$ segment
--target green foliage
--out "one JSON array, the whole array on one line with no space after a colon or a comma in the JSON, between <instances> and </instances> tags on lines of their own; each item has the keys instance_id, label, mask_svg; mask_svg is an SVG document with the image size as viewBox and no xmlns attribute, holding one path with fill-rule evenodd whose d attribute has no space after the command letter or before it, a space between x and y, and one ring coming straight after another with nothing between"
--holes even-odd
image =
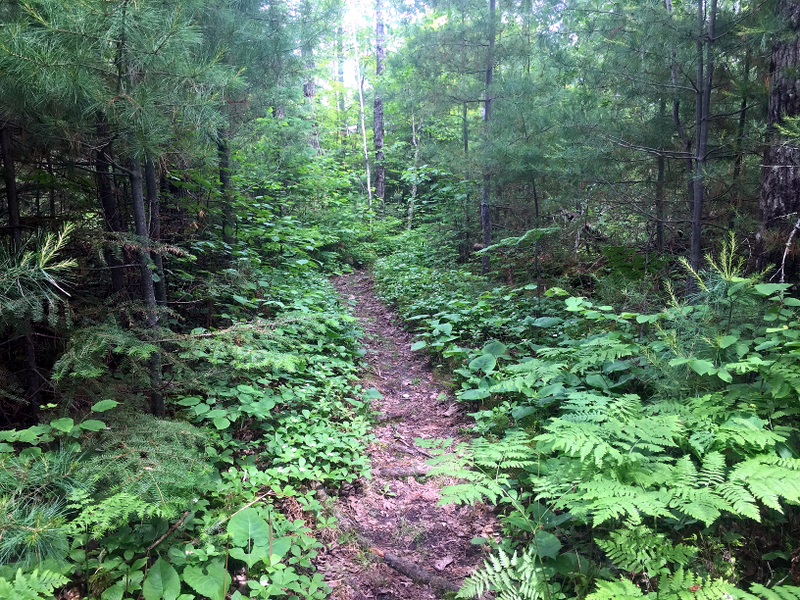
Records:
<instances>
[{"instance_id":1,"label":"green foliage","mask_svg":"<svg viewBox=\"0 0 800 600\"><path fill-rule=\"evenodd\" d=\"M467 598L480 597L487 589L496 592L496 598L504 600L532 600L566 598L567 596L561 593L561 585L549 583L547 574L543 567L543 563L536 551L535 546L531 546L526 551L519 554L516 551L510 556L501 549L486 561L483 568L469 577L459 591L456 598Z\"/></svg>"},{"instance_id":2,"label":"green foliage","mask_svg":"<svg viewBox=\"0 0 800 600\"><path fill-rule=\"evenodd\" d=\"M21 569L17 569L11 580L0 575L0 600L38 600L51 598L54 590L67 583L69 579L63 575L46 570L35 569L26 575Z\"/></svg>"},{"instance_id":3,"label":"green foliage","mask_svg":"<svg viewBox=\"0 0 800 600\"><path fill-rule=\"evenodd\" d=\"M62 287L65 282L61 279L67 271L76 266L76 261L71 258L58 260L57 256L63 253L69 238L75 227L67 225L57 234L46 234L36 241L36 250L22 249L16 253L6 245L0 245L0 326L8 327L27 318L35 322L47 322L52 328L59 322L62 310L66 320L70 319L66 297L70 296Z\"/></svg>"},{"instance_id":4,"label":"green foliage","mask_svg":"<svg viewBox=\"0 0 800 600\"><path fill-rule=\"evenodd\" d=\"M712 540L727 528L746 529L756 522L769 523L800 502L800 463L795 442L798 410L794 403L800 366L795 348L800 342L795 299L786 296L787 287L740 276L731 243L703 277L697 304L674 303L657 314L615 313L611 306L598 306L585 297L572 297L556 287L547 291L551 301L564 296L562 312L549 311L526 322L532 342L508 332L489 342L467 317L441 312L409 319L412 326L424 325L416 346L461 363L452 371L461 380L460 400L483 403L476 416L476 430L483 435L450 455L437 450L434 471L456 474L463 482L443 489L443 502L489 501L502 507L506 536L498 553L463 591L464 596L491 588L510 597L524 597L517 573L525 566L527 581L544 587L524 591L537 597L564 592L559 586L569 581L585 590L592 583L585 574L593 569L602 577L603 564L628 573L640 574L657 592L624 582L599 583L594 597L680 597L690 589L707 598L747 593L723 581L705 581L699 546L687 532L704 531ZM547 566L557 558L532 549L541 527L555 527L553 523L569 523L570 534L561 538L604 558L578 573ZM379 273L382 283L401 301L401 307L415 304L425 289L407 275L420 267L393 267L404 276ZM466 292L453 286L434 302L457 304ZM508 304L525 306L526 297L516 289L503 293ZM496 311L513 315L514 306Z\"/></svg>"}]
</instances>

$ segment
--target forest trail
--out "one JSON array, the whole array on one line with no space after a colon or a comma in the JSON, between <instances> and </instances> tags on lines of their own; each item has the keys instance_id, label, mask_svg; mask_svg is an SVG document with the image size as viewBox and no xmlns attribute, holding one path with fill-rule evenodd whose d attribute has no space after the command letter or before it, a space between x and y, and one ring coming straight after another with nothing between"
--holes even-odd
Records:
<instances>
[{"instance_id":1,"label":"forest trail","mask_svg":"<svg viewBox=\"0 0 800 600\"><path fill-rule=\"evenodd\" d=\"M414 438L465 440L459 429L468 424L462 408L454 401L451 390L435 382L425 357L410 351L412 336L399 327L396 316L374 295L372 278L363 272L338 277L334 282L344 302L349 303L365 333L367 371L361 382L364 389L377 388L384 398L373 401L373 408L379 413L368 450L373 476L341 494L336 503L341 532L349 532L333 543L319 566L333 590L332 600L420 600L440 597L447 588L456 589L467 575L484 562L483 547L469 543L474 536L493 537L499 525L487 506L438 506L440 487L455 481L442 476L429 479L415 474L425 473L428 453L414 444ZM419 583L402 572L433 575L429 583Z\"/></svg>"}]
</instances>

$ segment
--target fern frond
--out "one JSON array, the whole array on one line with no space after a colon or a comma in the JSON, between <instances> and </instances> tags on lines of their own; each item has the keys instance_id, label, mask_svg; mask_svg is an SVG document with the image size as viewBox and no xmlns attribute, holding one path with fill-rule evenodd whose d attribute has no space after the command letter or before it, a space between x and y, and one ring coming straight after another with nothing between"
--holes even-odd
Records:
<instances>
[{"instance_id":1,"label":"fern frond","mask_svg":"<svg viewBox=\"0 0 800 600\"><path fill-rule=\"evenodd\" d=\"M746 486L751 494L771 508L783 512L780 503L781 499L793 504L800 504L800 459L783 458L773 455L759 455L748 459L735 466L730 475L730 482L740 482Z\"/></svg>"}]
</instances>

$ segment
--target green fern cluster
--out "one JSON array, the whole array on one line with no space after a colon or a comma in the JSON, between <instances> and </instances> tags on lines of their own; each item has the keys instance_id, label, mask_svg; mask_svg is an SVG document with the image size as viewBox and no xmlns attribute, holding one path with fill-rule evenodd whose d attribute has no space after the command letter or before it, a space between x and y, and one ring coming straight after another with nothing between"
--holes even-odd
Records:
<instances>
[{"instance_id":1,"label":"green fern cluster","mask_svg":"<svg viewBox=\"0 0 800 600\"><path fill-rule=\"evenodd\" d=\"M66 576L46 570L35 569L28 573L23 573L22 569L17 569L12 579L10 573L8 579L0 575L0 600L48 600L52 598L54 590L66 584L69 580Z\"/></svg>"},{"instance_id":2,"label":"green fern cluster","mask_svg":"<svg viewBox=\"0 0 800 600\"><path fill-rule=\"evenodd\" d=\"M558 455L545 460L545 471L533 486L539 498L553 501L557 508L568 509L572 515L596 526L612 519L639 519L643 516L672 518L682 522L697 520L710 525L724 513L760 520L759 502L781 512L781 502L800 503L800 459L778 457L774 452L776 444L786 441L786 436L768 429L768 423L751 414L740 413L726 416L712 408L705 410L707 416L717 412L718 422L709 421L709 427L724 443L720 446L717 437L703 446L706 452L699 455L680 454L686 430L681 411L671 414L663 405L654 411L646 411L638 397L631 395L616 397L574 391L563 407L562 414L547 425L544 433L536 437L538 452ZM716 447L756 450L732 466ZM701 445L696 438L691 444L695 450Z\"/></svg>"},{"instance_id":3,"label":"green fern cluster","mask_svg":"<svg viewBox=\"0 0 800 600\"><path fill-rule=\"evenodd\" d=\"M800 587L783 585L769 588L759 584L752 585L748 592L719 580L709 581L679 567L674 574L664 571L658 576L658 592L643 593L639 587L628 580L608 581L598 580L597 590L588 596L586 600L634 600L644 598L657 600L800 600Z\"/></svg>"},{"instance_id":4,"label":"green fern cluster","mask_svg":"<svg viewBox=\"0 0 800 600\"><path fill-rule=\"evenodd\" d=\"M501 549L491 555L484 563L484 567L476 571L466 580L458 593L457 598L468 598L483 597L484 592L493 591L497 600L533 600L561 598L559 584L551 583L533 546L521 552L515 552L510 555Z\"/></svg>"},{"instance_id":5,"label":"green fern cluster","mask_svg":"<svg viewBox=\"0 0 800 600\"><path fill-rule=\"evenodd\" d=\"M532 440L524 431L512 430L501 440L488 440L480 437L467 444L460 444L454 454L445 454L440 452L440 456L429 461L434 466L429 475L446 474L465 482L446 486L441 491L440 504L473 504L487 500L495 503L511 489L510 480L515 473L534 468L537 462L532 449Z\"/></svg>"}]
</instances>

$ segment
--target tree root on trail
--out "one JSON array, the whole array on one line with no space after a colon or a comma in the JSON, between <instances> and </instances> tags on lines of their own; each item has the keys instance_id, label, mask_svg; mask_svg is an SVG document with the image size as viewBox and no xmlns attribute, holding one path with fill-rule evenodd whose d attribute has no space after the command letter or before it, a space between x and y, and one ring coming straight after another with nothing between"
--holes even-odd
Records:
<instances>
[{"instance_id":1,"label":"tree root on trail","mask_svg":"<svg viewBox=\"0 0 800 600\"><path fill-rule=\"evenodd\" d=\"M438 591L458 591L460 586L442 577L435 575L429 573L415 564L390 553L382 551L371 546L367 550L383 559L386 564L406 576L417 582L430 585ZM363 538L359 538L360 543ZM364 538L363 541L369 541Z\"/></svg>"},{"instance_id":2,"label":"tree root on trail","mask_svg":"<svg viewBox=\"0 0 800 600\"><path fill-rule=\"evenodd\" d=\"M432 574L408 560L403 559L391 553L380 550L374 543L365 536L345 517L333 506L333 513L340 525L340 529L347 533L354 535L359 545L364 550L383 560L387 565L418 583L429 585L437 591L456 591L460 590L460 585L452 582L440 576ZM316 492L319 499L324 501L330 498L323 487L319 487Z\"/></svg>"},{"instance_id":3,"label":"tree root on trail","mask_svg":"<svg viewBox=\"0 0 800 600\"><path fill-rule=\"evenodd\" d=\"M402 466L398 467L386 467L379 470L381 476L389 478L396 478L400 479L410 477L426 477L428 474L429 468L418 466L409 466L405 467Z\"/></svg>"}]
</instances>

